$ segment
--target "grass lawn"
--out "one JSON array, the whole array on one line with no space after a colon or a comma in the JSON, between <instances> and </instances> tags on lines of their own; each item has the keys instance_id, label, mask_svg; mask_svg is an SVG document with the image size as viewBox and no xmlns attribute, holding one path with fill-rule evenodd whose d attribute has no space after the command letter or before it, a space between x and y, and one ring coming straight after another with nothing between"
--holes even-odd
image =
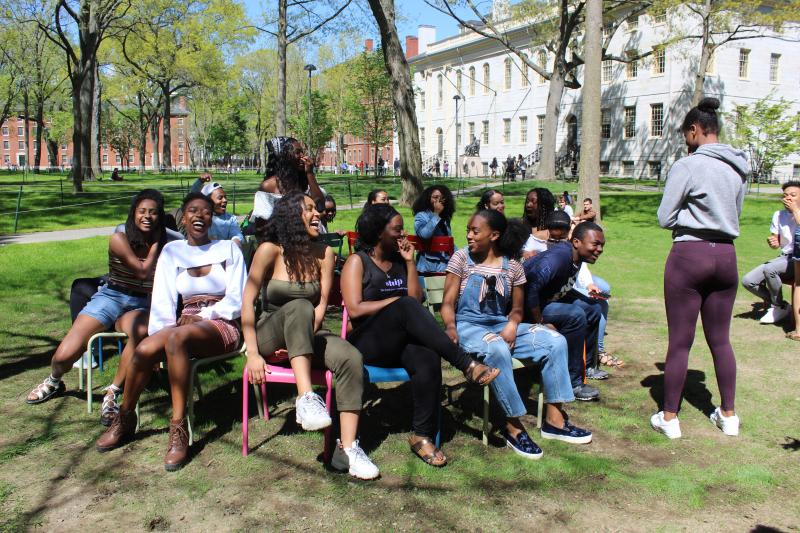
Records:
<instances>
[{"instance_id":1,"label":"grass lawn","mask_svg":"<svg viewBox=\"0 0 800 533\"><path fill-rule=\"evenodd\" d=\"M250 457L241 458L241 360L202 374L204 397L197 405L198 431L191 462L180 472L168 475L162 470L170 405L161 380L155 380L141 401L142 418L138 439L123 449L100 455L93 444L102 431L97 412L87 415L74 372L66 375L68 394L40 406L25 406L24 395L47 374L50 355L69 325L67 301L70 282L75 278L105 273L107 238L3 247L0 253L0 312L4 318L0 336L0 530L284 530L681 531L800 530L800 429L798 423L800 379L796 370L798 346L783 338L782 328L757 324L752 295L741 289L735 306L732 334L739 367L737 406L743 425L739 438L725 437L708 422L707 414L719 401L711 358L700 331L692 355L681 419L684 438L673 443L652 431L648 424L662 391L661 363L667 346L662 294L663 264L670 245L669 234L654 223L658 194L623 192L604 195L603 204L608 247L592 271L608 280L614 289L606 345L629 364L600 385L602 402L568 406L574 422L594 430L594 443L580 447L538 439L532 416L525 421L546 454L536 463L514 455L495 438L486 448L480 442L480 390L464 386L460 374L445 366L445 378L452 400L445 400L443 428L444 450L452 460L445 469L431 469L410 454L405 440L410 427L410 393L408 385L367 389L361 443L381 469L382 479L368 483L353 482L348 476L327 471L320 462L322 435L298 431L293 419L292 388L278 386L270 390L271 419L264 423L251 414ZM742 237L736 242L741 274L774 254L764 243L775 200L747 199L742 218ZM459 245L464 243L464 227L476 199L462 199L453 225ZM510 185L507 214L522 212L522 186ZM357 212L340 212L333 228L351 229ZM99 388L107 383L118 359L109 352L109 368L94 379ZM334 329L338 317L331 313L328 323ZM534 395L528 409L535 414Z\"/></svg>"}]
</instances>

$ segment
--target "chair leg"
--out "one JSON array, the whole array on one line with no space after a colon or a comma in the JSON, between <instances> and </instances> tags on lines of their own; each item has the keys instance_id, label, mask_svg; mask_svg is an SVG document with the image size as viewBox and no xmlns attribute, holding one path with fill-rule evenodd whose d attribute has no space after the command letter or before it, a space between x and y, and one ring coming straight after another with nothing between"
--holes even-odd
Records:
<instances>
[{"instance_id":1,"label":"chair leg","mask_svg":"<svg viewBox=\"0 0 800 533\"><path fill-rule=\"evenodd\" d=\"M101 336L99 339L98 337L98 359L99 369L102 373L104 368L103 359L103 340Z\"/></svg>"},{"instance_id":2,"label":"chair leg","mask_svg":"<svg viewBox=\"0 0 800 533\"><path fill-rule=\"evenodd\" d=\"M261 390L261 397L263 413L263 420L269 420L269 413L267 405L267 394L266 383L262 383L260 388Z\"/></svg>"},{"instance_id":3,"label":"chair leg","mask_svg":"<svg viewBox=\"0 0 800 533\"><path fill-rule=\"evenodd\" d=\"M485 446L488 446L489 424L490 391L490 388L487 386L483 388L483 409L482 432L482 441Z\"/></svg>"},{"instance_id":4,"label":"chair leg","mask_svg":"<svg viewBox=\"0 0 800 533\"><path fill-rule=\"evenodd\" d=\"M249 395L249 374L246 365L243 372L242 385L242 456L245 457L248 455L249 447L249 411L248 407Z\"/></svg>"},{"instance_id":5,"label":"chair leg","mask_svg":"<svg viewBox=\"0 0 800 533\"><path fill-rule=\"evenodd\" d=\"M258 385L253 385L253 390L259 418L262 419L265 417L264 410L262 403L262 398L261 389ZM248 386L249 388L249 383Z\"/></svg>"},{"instance_id":6,"label":"chair leg","mask_svg":"<svg viewBox=\"0 0 800 533\"><path fill-rule=\"evenodd\" d=\"M92 365L93 356L92 351L92 347L90 344L89 351L89 359L86 372L86 376L87 388L86 392L87 396L87 412L91 414L92 412L92 395L93 387L92 382L93 378ZM99 342L102 339L98 339Z\"/></svg>"}]
</instances>

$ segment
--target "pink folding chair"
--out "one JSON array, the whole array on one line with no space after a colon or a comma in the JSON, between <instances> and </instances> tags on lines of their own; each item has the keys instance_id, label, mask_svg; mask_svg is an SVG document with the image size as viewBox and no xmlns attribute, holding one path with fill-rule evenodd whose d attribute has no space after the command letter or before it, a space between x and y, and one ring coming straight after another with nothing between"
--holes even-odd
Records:
<instances>
[{"instance_id":1,"label":"pink folding chair","mask_svg":"<svg viewBox=\"0 0 800 533\"><path fill-rule=\"evenodd\" d=\"M246 364L243 371L242 392L242 456L247 457L249 450L249 373ZM327 411L331 413L333 378L332 371L325 369L312 369L311 374L312 384L326 386L325 402ZM296 384L293 369L272 364L267 364L268 372L266 382L273 383ZM268 420L269 416L267 404L266 383L261 383L260 390L253 386L259 411L264 420ZM323 457L326 464L330 461L332 453L332 438L331 425L324 430L324 448ZM271 359L283 359L289 357L285 350L278 350Z\"/></svg>"}]
</instances>

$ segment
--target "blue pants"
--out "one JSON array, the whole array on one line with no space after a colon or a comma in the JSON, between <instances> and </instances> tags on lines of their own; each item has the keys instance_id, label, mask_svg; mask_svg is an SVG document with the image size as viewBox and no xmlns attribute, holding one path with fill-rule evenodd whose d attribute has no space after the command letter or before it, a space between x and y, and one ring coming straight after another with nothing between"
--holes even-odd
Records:
<instances>
[{"instance_id":1,"label":"blue pants","mask_svg":"<svg viewBox=\"0 0 800 533\"><path fill-rule=\"evenodd\" d=\"M566 339L568 347L568 360L569 374L573 387L583 384L585 367L593 365L593 359L597 344L597 334L601 315L599 307L583 300L583 296L573 290L560 300L546 304L542 309L543 322L553 324ZM586 350L586 360L584 363L584 342Z\"/></svg>"},{"instance_id":2,"label":"blue pants","mask_svg":"<svg viewBox=\"0 0 800 533\"><path fill-rule=\"evenodd\" d=\"M575 289L580 293L588 298L590 302L598 306L601 314L599 322L597 342L597 351L601 353L605 351L604 342L609 306L608 301L606 300L589 297L588 290L584 289ZM610 297L611 290L610 285L603 279L593 275L593 283L599 288L601 293Z\"/></svg>"}]
</instances>

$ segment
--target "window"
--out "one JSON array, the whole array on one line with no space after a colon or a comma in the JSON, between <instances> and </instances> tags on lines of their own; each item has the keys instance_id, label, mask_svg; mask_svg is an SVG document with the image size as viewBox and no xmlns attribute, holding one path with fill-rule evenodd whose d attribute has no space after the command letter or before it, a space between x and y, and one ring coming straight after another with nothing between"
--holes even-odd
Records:
<instances>
[{"instance_id":1,"label":"window","mask_svg":"<svg viewBox=\"0 0 800 533\"><path fill-rule=\"evenodd\" d=\"M121 158L119 154L117 154L115 158L116 163L119 164L121 163Z\"/></svg>"},{"instance_id":2,"label":"window","mask_svg":"<svg viewBox=\"0 0 800 533\"><path fill-rule=\"evenodd\" d=\"M508 145L511 141L511 119L503 119L503 142Z\"/></svg>"},{"instance_id":3,"label":"window","mask_svg":"<svg viewBox=\"0 0 800 533\"><path fill-rule=\"evenodd\" d=\"M443 77L441 74L437 76L437 106L442 108L443 100Z\"/></svg>"},{"instance_id":4,"label":"window","mask_svg":"<svg viewBox=\"0 0 800 533\"><path fill-rule=\"evenodd\" d=\"M468 124L469 138L469 142L473 142L475 139L475 123L473 122L469 122Z\"/></svg>"},{"instance_id":5,"label":"window","mask_svg":"<svg viewBox=\"0 0 800 533\"><path fill-rule=\"evenodd\" d=\"M504 62L504 90L510 90L512 83L512 62L510 58L506 58Z\"/></svg>"},{"instance_id":6,"label":"window","mask_svg":"<svg viewBox=\"0 0 800 533\"><path fill-rule=\"evenodd\" d=\"M33 143L33 147L34 153L37 149L38 151L38 141L34 140Z\"/></svg>"},{"instance_id":7,"label":"window","mask_svg":"<svg viewBox=\"0 0 800 533\"><path fill-rule=\"evenodd\" d=\"M524 60L522 64L522 68L521 87L528 87L530 83L529 76L529 68L527 62L528 58L527 54L523 54Z\"/></svg>"},{"instance_id":8,"label":"window","mask_svg":"<svg viewBox=\"0 0 800 533\"><path fill-rule=\"evenodd\" d=\"M4 136L8 136L9 134L9 128L6 126L5 125L2 129L2 135Z\"/></svg>"},{"instance_id":9,"label":"window","mask_svg":"<svg viewBox=\"0 0 800 533\"><path fill-rule=\"evenodd\" d=\"M635 168L634 163L633 161L623 161L623 175L627 177L631 177L634 176L634 172Z\"/></svg>"},{"instance_id":10,"label":"window","mask_svg":"<svg viewBox=\"0 0 800 533\"><path fill-rule=\"evenodd\" d=\"M178 150L184 150L184 143L182 142L178 142L178 146L177 144Z\"/></svg>"},{"instance_id":11,"label":"window","mask_svg":"<svg viewBox=\"0 0 800 533\"><path fill-rule=\"evenodd\" d=\"M663 126L664 110L663 103L658 103L656 104L651 104L650 136L651 137L661 137L663 133Z\"/></svg>"},{"instance_id":12,"label":"window","mask_svg":"<svg viewBox=\"0 0 800 533\"><path fill-rule=\"evenodd\" d=\"M528 138L527 131L528 123L527 118L528 117L524 116L520 118L520 143L524 144L528 142Z\"/></svg>"},{"instance_id":13,"label":"window","mask_svg":"<svg viewBox=\"0 0 800 533\"><path fill-rule=\"evenodd\" d=\"M541 144L543 141L544 126L545 120L545 115L537 115L537 143Z\"/></svg>"},{"instance_id":14,"label":"window","mask_svg":"<svg viewBox=\"0 0 800 533\"><path fill-rule=\"evenodd\" d=\"M661 173L661 161L648 161L648 175L652 178L660 179Z\"/></svg>"},{"instance_id":15,"label":"window","mask_svg":"<svg viewBox=\"0 0 800 533\"><path fill-rule=\"evenodd\" d=\"M184 163L184 156L181 152L181 154L179 154L179 163Z\"/></svg>"},{"instance_id":16,"label":"window","mask_svg":"<svg viewBox=\"0 0 800 533\"><path fill-rule=\"evenodd\" d=\"M4 156L4 162L7 166L10 162L10 158L8 154L7 154L5 155Z\"/></svg>"},{"instance_id":17,"label":"window","mask_svg":"<svg viewBox=\"0 0 800 533\"><path fill-rule=\"evenodd\" d=\"M67 149L67 145L66 143L62 143L61 148L62 150L66 150Z\"/></svg>"},{"instance_id":18,"label":"window","mask_svg":"<svg viewBox=\"0 0 800 533\"><path fill-rule=\"evenodd\" d=\"M420 93L420 107L423 112L426 110L426 95L424 91Z\"/></svg>"},{"instance_id":19,"label":"window","mask_svg":"<svg viewBox=\"0 0 800 533\"><path fill-rule=\"evenodd\" d=\"M127 160L129 164L132 164L134 162L134 158L133 154L129 154Z\"/></svg>"},{"instance_id":20,"label":"window","mask_svg":"<svg viewBox=\"0 0 800 533\"><path fill-rule=\"evenodd\" d=\"M23 141L18 141L18 149L21 150L25 150L25 142Z\"/></svg>"},{"instance_id":21,"label":"window","mask_svg":"<svg viewBox=\"0 0 800 533\"><path fill-rule=\"evenodd\" d=\"M630 16L626 19L627 29L629 32L633 32L637 30L638 30L638 15L633 15L631 16Z\"/></svg>"},{"instance_id":22,"label":"window","mask_svg":"<svg viewBox=\"0 0 800 533\"><path fill-rule=\"evenodd\" d=\"M482 123L483 131L482 129L483 139L483 143L484 145L488 145L489 141L489 121L483 121Z\"/></svg>"},{"instance_id":23,"label":"window","mask_svg":"<svg viewBox=\"0 0 800 533\"><path fill-rule=\"evenodd\" d=\"M108 162L108 156L107 154L103 154L102 158L102 162L105 164L109 163Z\"/></svg>"},{"instance_id":24,"label":"window","mask_svg":"<svg viewBox=\"0 0 800 533\"><path fill-rule=\"evenodd\" d=\"M423 127L419 128L419 132L421 149L423 151L426 143L425 134L425 128Z\"/></svg>"},{"instance_id":25,"label":"window","mask_svg":"<svg viewBox=\"0 0 800 533\"><path fill-rule=\"evenodd\" d=\"M178 129L177 132L177 136L178 140L182 140L184 137L184 133L183 129Z\"/></svg>"},{"instance_id":26,"label":"window","mask_svg":"<svg viewBox=\"0 0 800 533\"><path fill-rule=\"evenodd\" d=\"M9 143L9 141L3 141L3 147L6 151L7 150L10 148Z\"/></svg>"},{"instance_id":27,"label":"window","mask_svg":"<svg viewBox=\"0 0 800 533\"><path fill-rule=\"evenodd\" d=\"M184 119L182 117L178 117L180 118L177 118L177 123L180 127L181 126L184 124Z\"/></svg>"},{"instance_id":28,"label":"window","mask_svg":"<svg viewBox=\"0 0 800 533\"><path fill-rule=\"evenodd\" d=\"M750 50L746 49L740 49L739 54L739 79L749 79L749 58Z\"/></svg>"},{"instance_id":29,"label":"window","mask_svg":"<svg viewBox=\"0 0 800 533\"><path fill-rule=\"evenodd\" d=\"M780 59L781 55L772 53L770 57L770 62L769 81L776 84L779 80L779 67Z\"/></svg>"},{"instance_id":30,"label":"window","mask_svg":"<svg viewBox=\"0 0 800 533\"><path fill-rule=\"evenodd\" d=\"M664 48L655 48L653 52L652 61L652 67L651 71L653 75L662 75L665 73L666 65L666 56Z\"/></svg>"},{"instance_id":31,"label":"window","mask_svg":"<svg viewBox=\"0 0 800 533\"><path fill-rule=\"evenodd\" d=\"M474 67L470 67L469 70L469 90L470 96L474 96L475 94L475 87L476 83L475 76L476 76L475 69Z\"/></svg>"},{"instance_id":32,"label":"window","mask_svg":"<svg viewBox=\"0 0 800 533\"><path fill-rule=\"evenodd\" d=\"M611 139L611 116L610 112L606 109L601 109L601 139Z\"/></svg>"},{"instance_id":33,"label":"window","mask_svg":"<svg viewBox=\"0 0 800 533\"><path fill-rule=\"evenodd\" d=\"M488 63L483 64L483 93L488 94L490 86L490 68Z\"/></svg>"},{"instance_id":34,"label":"window","mask_svg":"<svg viewBox=\"0 0 800 533\"><path fill-rule=\"evenodd\" d=\"M20 137L24 136L24 128L21 126L20 125L17 129L17 136Z\"/></svg>"},{"instance_id":35,"label":"window","mask_svg":"<svg viewBox=\"0 0 800 533\"><path fill-rule=\"evenodd\" d=\"M604 40L608 39L613 35L614 31L614 29L613 24L609 23L605 25L604 23L602 36Z\"/></svg>"},{"instance_id":36,"label":"window","mask_svg":"<svg viewBox=\"0 0 800 533\"><path fill-rule=\"evenodd\" d=\"M634 106L624 107L624 138L635 138L636 134L636 107Z\"/></svg>"},{"instance_id":37,"label":"window","mask_svg":"<svg viewBox=\"0 0 800 533\"><path fill-rule=\"evenodd\" d=\"M796 180L800 179L800 165L796 164L794 166L793 164L792 179Z\"/></svg>"},{"instance_id":38,"label":"window","mask_svg":"<svg viewBox=\"0 0 800 533\"><path fill-rule=\"evenodd\" d=\"M653 24L656 25L665 24L667 20L666 10L658 10L652 14Z\"/></svg>"},{"instance_id":39,"label":"window","mask_svg":"<svg viewBox=\"0 0 800 533\"><path fill-rule=\"evenodd\" d=\"M456 84L457 94L462 95L462 73L459 69L456 73Z\"/></svg>"},{"instance_id":40,"label":"window","mask_svg":"<svg viewBox=\"0 0 800 533\"><path fill-rule=\"evenodd\" d=\"M602 63L602 83L609 83L612 81L613 63L611 60L604 60Z\"/></svg>"},{"instance_id":41,"label":"window","mask_svg":"<svg viewBox=\"0 0 800 533\"><path fill-rule=\"evenodd\" d=\"M600 173L604 175L606 175L610 174L610 162L608 161L600 161Z\"/></svg>"},{"instance_id":42,"label":"window","mask_svg":"<svg viewBox=\"0 0 800 533\"><path fill-rule=\"evenodd\" d=\"M626 65L626 79L630 80L635 79L638 75L638 61L633 53L630 52L627 54L629 62Z\"/></svg>"},{"instance_id":43,"label":"window","mask_svg":"<svg viewBox=\"0 0 800 533\"><path fill-rule=\"evenodd\" d=\"M543 50L538 51L538 63L542 68L543 70L547 71L547 53ZM539 85L545 84L546 80L545 76L539 75L538 80Z\"/></svg>"}]
</instances>

